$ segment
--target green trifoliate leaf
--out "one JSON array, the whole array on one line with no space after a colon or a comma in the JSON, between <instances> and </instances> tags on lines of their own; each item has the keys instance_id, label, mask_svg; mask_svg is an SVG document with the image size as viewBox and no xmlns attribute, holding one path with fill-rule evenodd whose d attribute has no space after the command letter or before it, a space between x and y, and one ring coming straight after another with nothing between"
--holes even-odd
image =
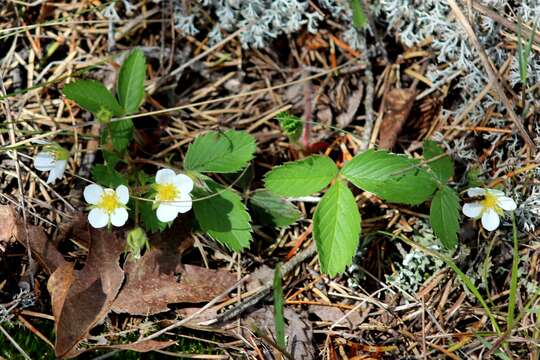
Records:
<instances>
[{"instance_id":1,"label":"green trifoliate leaf","mask_svg":"<svg viewBox=\"0 0 540 360\"><path fill-rule=\"evenodd\" d=\"M117 86L117 95L120 103L126 110L127 114L131 114L137 112L143 101L144 97L144 84L146 68L144 53L139 49L134 49L122 65L119 75Z\"/></svg>"},{"instance_id":2,"label":"green trifoliate leaf","mask_svg":"<svg viewBox=\"0 0 540 360\"><path fill-rule=\"evenodd\" d=\"M321 267L321 271L332 276L344 271L346 267L350 264L358 246L361 227L359 211L353 195L347 185L338 180L326 193L321 200L316 209L313 219L313 232L317 247Z\"/></svg>"},{"instance_id":3,"label":"green trifoliate leaf","mask_svg":"<svg viewBox=\"0 0 540 360\"><path fill-rule=\"evenodd\" d=\"M201 229L206 232L214 239L235 251L240 251L249 246L252 238L251 233L250 216L246 210L241 198L238 194L231 190L224 188L209 179L206 184L211 192L201 191L199 188L194 190L195 199L193 202L193 209L198 223ZM205 199L197 202L196 198L209 197Z\"/></svg>"},{"instance_id":4,"label":"green trifoliate leaf","mask_svg":"<svg viewBox=\"0 0 540 360\"><path fill-rule=\"evenodd\" d=\"M256 149L255 139L250 135L242 131L229 130L225 132L211 132L196 138L189 148L184 161L184 169L189 170L203 172L226 173L231 173L236 172L244 168L253 157Z\"/></svg>"},{"instance_id":5,"label":"green trifoliate leaf","mask_svg":"<svg viewBox=\"0 0 540 360\"><path fill-rule=\"evenodd\" d=\"M302 134L303 130L303 124L302 120L298 117L290 114L286 112L280 112L276 117L283 132L292 142L296 142Z\"/></svg>"},{"instance_id":6,"label":"green trifoliate leaf","mask_svg":"<svg viewBox=\"0 0 540 360\"><path fill-rule=\"evenodd\" d=\"M448 249L454 249L458 243L457 235L459 228L459 211L460 207L459 203L459 199L455 191L448 186L444 186L443 188L436 192L431 204L430 213L430 222L434 232L440 240L443 245Z\"/></svg>"},{"instance_id":7,"label":"green trifoliate leaf","mask_svg":"<svg viewBox=\"0 0 540 360\"><path fill-rule=\"evenodd\" d=\"M131 119L124 119L122 120L113 121L108 124L110 131L111 141L114 149L118 151L122 151L126 149L131 141L133 137L133 123Z\"/></svg>"},{"instance_id":8,"label":"green trifoliate leaf","mask_svg":"<svg viewBox=\"0 0 540 360\"><path fill-rule=\"evenodd\" d=\"M250 208L254 210L256 217L263 223L272 225L278 227L285 227L292 224L301 218L302 214L292 203L278 196L277 196L266 190L257 190L250 199Z\"/></svg>"},{"instance_id":9,"label":"green trifoliate leaf","mask_svg":"<svg viewBox=\"0 0 540 360\"><path fill-rule=\"evenodd\" d=\"M426 140L423 144L424 156L424 160L428 161L428 165L432 170L437 177L445 184L454 174L454 165L452 159L447 155L442 156L446 152L442 148L438 146L435 142L430 140ZM429 161L430 159L441 156L437 160Z\"/></svg>"},{"instance_id":10,"label":"green trifoliate leaf","mask_svg":"<svg viewBox=\"0 0 540 360\"><path fill-rule=\"evenodd\" d=\"M437 183L434 178L419 165L419 161L384 151L379 151L369 150L357 155L342 168L341 174L359 188L373 193L385 200L390 202L416 205L421 203L428 199L433 194L437 187Z\"/></svg>"},{"instance_id":11,"label":"green trifoliate leaf","mask_svg":"<svg viewBox=\"0 0 540 360\"><path fill-rule=\"evenodd\" d=\"M98 113L109 112L116 116L120 116L124 114L124 110L106 87L100 82L93 80L77 80L64 86L63 93L67 98L76 102L80 106L97 116Z\"/></svg>"},{"instance_id":12,"label":"green trifoliate leaf","mask_svg":"<svg viewBox=\"0 0 540 360\"><path fill-rule=\"evenodd\" d=\"M302 160L285 163L285 164L274 168L265 175L265 187L276 194L283 196L306 196L317 192L325 188L338 173L338 168L330 158L326 156L313 155Z\"/></svg>"}]
</instances>

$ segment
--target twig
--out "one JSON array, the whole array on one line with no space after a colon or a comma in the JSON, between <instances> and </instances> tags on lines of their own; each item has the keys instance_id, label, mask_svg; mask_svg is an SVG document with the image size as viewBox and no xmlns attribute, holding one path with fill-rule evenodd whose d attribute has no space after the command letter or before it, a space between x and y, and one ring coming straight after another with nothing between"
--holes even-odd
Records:
<instances>
[{"instance_id":1,"label":"twig","mask_svg":"<svg viewBox=\"0 0 540 360\"><path fill-rule=\"evenodd\" d=\"M260 291L255 294L254 296L242 303L241 303L219 315L212 323L228 321L236 317L250 307L254 305L267 296L270 292L273 285L271 281L261 287ZM282 266L282 276L285 277L297 266L308 258L314 255L317 250L314 243L308 247Z\"/></svg>"},{"instance_id":2,"label":"twig","mask_svg":"<svg viewBox=\"0 0 540 360\"><path fill-rule=\"evenodd\" d=\"M492 65L469 22L457 4L455 0L448 0L449 5L455 14L457 19L460 23L467 34L472 44L476 49L485 68L495 89L499 95L500 99L506 108L509 116L514 123L521 136L527 144L532 154L535 154L535 145L525 129L521 120L515 112L510 101L506 95L503 86L502 86L496 73L493 69Z\"/></svg>"}]
</instances>

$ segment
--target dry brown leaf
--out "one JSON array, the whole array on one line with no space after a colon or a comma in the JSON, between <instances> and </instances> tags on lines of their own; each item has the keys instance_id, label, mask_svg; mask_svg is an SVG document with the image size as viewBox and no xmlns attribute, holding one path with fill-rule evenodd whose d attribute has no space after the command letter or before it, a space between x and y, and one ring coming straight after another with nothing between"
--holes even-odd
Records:
<instances>
[{"instance_id":1,"label":"dry brown leaf","mask_svg":"<svg viewBox=\"0 0 540 360\"><path fill-rule=\"evenodd\" d=\"M0 206L0 241L12 241L14 239L26 247L28 241L33 255L49 274L54 272L57 268L66 264L64 258L51 241L49 241L47 236L41 227L28 224L26 227L21 217L19 216L14 208L6 205L7 206Z\"/></svg>"},{"instance_id":2,"label":"dry brown leaf","mask_svg":"<svg viewBox=\"0 0 540 360\"><path fill-rule=\"evenodd\" d=\"M339 115L338 115L336 120L339 128L344 128L350 124L354 119L354 117L357 112L362 100L363 96L363 84L359 82L359 87L348 97L347 102L347 110Z\"/></svg>"},{"instance_id":3,"label":"dry brown leaf","mask_svg":"<svg viewBox=\"0 0 540 360\"><path fill-rule=\"evenodd\" d=\"M294 359L307 360L315 359L315 355L313 343L313 330L310 321L304 316L302 316L289 308L284 308L284 316L288 323L286 330L287 338L287 349Z\"/></svg>"},{"instance_id":4,"label":"dry brown leaf","mask_svg":"<svg viewBox=\"0 0 540 360\"><path fill-rule=\"evenodd\" d=\"M411 88L405 89L394 88L386 94L385 103L385 110L379 133L379 147L383 149L392 149L396 143L398 137L409 115L416 96L416 90Z\"/></svg>"},{"instance_id":5,"label":"dry brown leaf","mask_svg":"<svg viewBox=\"0 0 540 360\"><path fill-rule=\"evenodd\" d=\"M313 330L308 320L288 307L284 308L284 316L286 320L285 333L287 340L287 351L291 354L294 359L308 360L315 359L313 343ZM256 326L256 328L264 333L268 333L271 338L275 339L275 319L273 307L267 305L247 314L245 320L248 326ZM249 335L246 331L247 328L241 328L244 337ZM235 323L233 327L238 327Z\"/></svg>"},{"instance_id":6,"label":"dry brown leaf","mask_svg":"<svg viewBox=\"0 0 540 360\"><path fill-rule=\"evenodd\" d=\"M124 344L101 346L97 346L96 349L108 349L125 350L129 350L139 352L147 352L151 351L164 349L177 343L173 340L163 341L159 341L150 339L139 342L137 342L130 344Z\"/></svg>"},{"instance_id":7,"label":"dry brown leaf","mask_svg":"<svg viewBox=\"0 0 540 360\"><path fill-rule=\"evenodd\" d=\"M360 314L356 311L349 313L346 318L343 319L345 312L340 309L336 307L331 306L315 305L311 305L309 308L309 312L314 314L319 317L323 321L334 323L340 321L338 325L341 327L347 327L353 329L360 325L362 321Z\"/></svg>"},{"instance_id":8,"label":"dry brown leaf","mask_svg":"<svg viewBox=\"0 0 540 360\"><path fill-rule=\"evenodd\" d=\"M73 271L72 267L66 265L57 269L47 285L52 296L56 322L56 340L55 349L57 357L69 357L76 356L79 352L76 348L77 344L88 335L89 331L106 316L124 280L124 274L119 264L119 257L124 249L123 239L115 234L104 230L98 230L90 229L91 243L86 263L82 271Z\"/></svg>"},{"instance_id":9,"label":"dry brown leaf","mask_svg":"<svg viewBox=\"0 0 540 360\"><path fill-rule=\"evenodd\" d=\"M197 303L209 301L220 294L235 283L235 277L232 273L222 270L212 270L201 267L189 265L181 265L181 254L184 244L185 235L170 231L151 242L151 249L144 254L142 258L137 261L131 259L125 264L126 282L119 295L112 306L112 310L118 313L129 313L133 315L151 315L170 310L167 304L182 303ZM177 238L169 238L173 233Z\"/></svg>"}]
</instances>

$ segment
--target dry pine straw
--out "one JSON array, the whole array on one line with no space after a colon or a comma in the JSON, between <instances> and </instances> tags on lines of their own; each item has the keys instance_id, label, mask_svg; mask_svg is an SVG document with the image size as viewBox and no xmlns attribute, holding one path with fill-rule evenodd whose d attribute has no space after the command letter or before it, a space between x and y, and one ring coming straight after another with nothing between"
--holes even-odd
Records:
<instances>
[{"instance_id":1,"label":"dry pine straw","mask_svg":"<svg viewBox=\"0 0 540 360\"><path fill-rule=\"evenodd\" d=\"M82 209L80 189L96 156L99 128L86 113L58 93L64 80L83 69L83 76L95 77L110 86L114 81L119 64L111 57L135 46L142 46L149 58L146 102L140 115L134 117L137 125L147 121L153 124L151 130L139 125L140 144L133 158L147 166L162 166L172 154L176 162L190 142L204 130L229 128L244 129L256 137L259 146L255 168L258 172L289 159L298 153L282 135L273 119L278 112L313 113L317 122L311 129L315 140L330 140L327 152L341 162L362 147L363 115L351 120L347 129L353 133L342 137L328 129L333 117L349 111L351 97L362 83L366 63L358 61L362 54L350 49L339 37L340 30L329 23L317 34L290 39L291 59L283 64L273 48L247 51L242 49L236 33L227 37L217 46L208 47L206 39L183 36L174 30L172 15L151 3L139 2L134 15L116 24L115 49L109 52L109 22L91 4L75 2L31 5L21 3L17 13L12 5L0 8L0 41L5 54L0 70L2 95L10 94L1 104L7 130L0 134L1 146L15 145L12 151L3 152L0 171L1 202L17 206L29 221L47 228L53 240L73 208ZM318 318L312 322L313 344L327 356L356 353L395 358L403 356L459 358L459 351L472 355L483 349L474 332L489 329L485 313L469 297L449 270L444 269L432 275L415 295L383 283L382 272L389 273L393 262L385 241L376 242L365 251L376 256L363 261L367 278L363 288L348 287L346 277L330 279L318 273L308 223L301 223L279 233L256 228L256 241L272 244L266 251L236 255L228 254L203 237L197 236L195 252L212 267L213 263L227 266L242 278L263 263L270 265L291 258L294 263L285 279L286 305L304 317L317 306ZM400 76L407 75L421 81L416 101L429 98L437 105L451 90L451 78L437 84L425 84L420 65L432 60L427 43L424 48L405 51L400 64L389 63L374 67L373 102L376 117L370 145L374 147L383 117L385 92L398 86ZM255 356L272 347L267 341L241 331L250 311L239 300L267 304L261 295L268 293L268 286L263 285L251 290L241 288L231 299L212 304L215 310L233 312L241 321L231 323L224 334L211 325L202 327L221 340L215 343L201 335L196 338L235 354L247 352ZM35 155L31 141L40 138L54 139L72 150L66 181L53 187L45 184L40 173L34 172L26 155ZM358 201L362 208L378 208L373 215L364 214L364 234L372 234L379 228L406 234L424 213L409 209L385 205L366 194L358 194ZM447 140L481 131L509 135L513 130L468 125L465 115L446 127L440 126L437 110L418 123L417 133L427 137L437 129L444 131ZM46 306L20 311L17 320L51 346L51 341L31 324L37 318L52 319ZM535 321L534 315L525 315L519 325L523 330L507 338L513 350L527 348ZM125 332L134 332L150 324L141 318L131 318L118 324L109 337ZM522 249L522 255L530 257L528 278L535 279L538 258L535 245ZM507 292L491 295L491 299L501 310L502 321ZM483 92L464 106L469 110L496 85L493 79ZM88 250L73 242L68 257L80 257ZM26 267L21 255L20 265L7 276L18 277ZM298 203L308 219L314 204ZM407 151L414 151L422 137L413 138ZM47 50L57 46L53 59L47 57ZM183 333L176 331L165 334L173 339ZM171 330L186 323L172 322ZM169 314L157 319L155 323L165 321ZM172 100L167 99L166 92L175 94ZM509 174L510 178L520 173L519 169ZM153 149L150 143L165 144ZM180 42L185 49L172 47ZM337 311L320 311L321 307ZM521 168L530 170L533 164ZM501 177L494 182L509 179Z\"/></svg>"}]
</instances>

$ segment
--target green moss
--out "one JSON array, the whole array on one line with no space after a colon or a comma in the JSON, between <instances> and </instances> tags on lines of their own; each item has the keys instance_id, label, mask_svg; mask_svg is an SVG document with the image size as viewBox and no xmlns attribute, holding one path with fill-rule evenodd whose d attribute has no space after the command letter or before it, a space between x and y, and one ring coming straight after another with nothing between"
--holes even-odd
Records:
<instances>
[{"instance_id":1,"label":"green moss","mask_svg":"<svg viewBox=\"0 0 540 360\"><path fill-rule=\"evenodd\" d=\"M2 326L6 331L27 354L32 359L38 359L42 360L47 359L55 359L54 350L36 335L24 327L17 324L4 322ZM22 355L6 337L3 333L0 332L0 356L7 359L25 359ZM54 340L53 333L54 324L50 321L42 321L38 322L32 322L32 325L36 327L40 332L52 341Z\"/></svg>"}]
</instances>

